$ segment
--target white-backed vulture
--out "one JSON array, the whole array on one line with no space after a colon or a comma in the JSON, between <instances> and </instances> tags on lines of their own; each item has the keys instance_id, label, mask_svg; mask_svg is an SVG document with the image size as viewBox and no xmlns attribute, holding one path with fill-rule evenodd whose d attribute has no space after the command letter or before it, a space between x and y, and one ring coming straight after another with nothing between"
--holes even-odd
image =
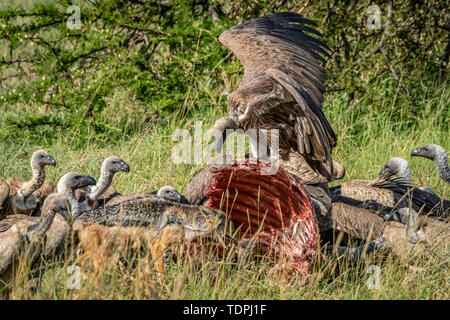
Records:
<instances>
[{"instance_id":1,"label":"white-backed vulture","mask_svg":"<svg viewBox=\"0 0 450 320\"><path fill-rule=\"evenodd\" d=\"M370 200L374 200L384 206L397 208L410 207L421 214L428 214L437 215L448 214L450 210L450 201L441 199L436 195L412 186L412 185L400 178L390 179L385 176L379 176L373 180L354 180L345 182L341 185L330 189L333 195L340 195L363 201Z\"/></svg>"},{"instance_id":2,"label":"white-backed vulture","mask_svg":"<svg viewBox=\"0 0 450 320\"><path fill-rule=\"evenodd\" d=\"M42 204L46 196L53 192L53 186L49 181L45 181L46 174L45 171L45 166L49 165L54 166L56 165L56 161L44 150L39 150L34 152L31 158L30 163L32 170L32 177L28 182L16 177L12 177L7 180L7 184L9 185L9 195L3 202L3 206L0 202L0 207L4 207L0 211L0 217L10 214L30 214L41 204Z\"/></svg>"},{"instance_id":3,"label":"white-backed vulture","mask_svg":"<svg viewBox=\"0 0 450 320\"><path fill-rule=\"evenodd\" d=\"M159 189L155 191L151 192L139 192L131 194L122 195L118 194L110 198L105 199L104 203L101 203L101 206L108 206L118 204L129 200L136 199L149 198L154 197L167 200L168 201L178 202L187 204L189 203L186 198L179 193L176 189L171 186L164 186Z\"/></svg>"},{"instance_id":4,"label":"white-backed vulture","mask_svg":"<svg viewBox=\"0 0 450 320\"><path fill-rule=\"evenodd\" d=\"M391 208L382 206L376 203L368 203L345 197L339 196L334 199L331 212L336 229L347 233L356 238L368 241L375 241L371 249L389 248L396 254L402 257L408 253L416 253L420 250L426 254L431 252L448 254L449 244L449 224L430 217L418 217L415 211L405 207L398 210ZM388 216L394 214L399 215L400 221L396 221L384 218L381 216ZM346 253L349 253L348 249L341 247L340 250ZM421 242L425 242L427 246L415 245ZM349 252L355 254L362 250L355 250Z\"/></svg>"},{"instance_id":5,"label":"white-backed vulture","mask_svg":"<svg viewBox=\"0 0 450 320\"><path fill-rule=\"evenodd\" d=\"M418 156L427 158L433 160L438 174L445 182L450 183L450 169L448 163L448 156L444 148L438 145L432 144L419 148L415 149L411 152L411 156Z\"/></svg>"},{"instance_id":6,"label":"white-backed vulture","mask_svg":"<svg viewBox=\"0 0 450 320\"><path fill-rule=\"evenodd\" d=\"M46 256L52 253L60 247L70 229L67 220L71 220L71 214L79 214L79 205L75 198L74 190L80 188L95 184L95 179L76 173L72 173L66 175L62 184L64 192L60 193L54 193L48 196L44 202L41 217L35 217L19 214L9 216L0 222L0 275L2 280L8 279L14 269L14 265L22 254L26 253L28 257L34 258L40 251ZM39 250L38 242L44 241L43 248Z\"/></svg>"},{"instance_id":7,"label":"white-backed vulture","mask_svg":"<svg viewBox=\"0 0 450 320\"><path fill-rule=\"evenodd\" d=\"M105 159L102 164L100 177L98 181L96 186L92 188L88 187L77 191L76 195L81 205L81 210L86 211L98 206L102 202L104 202L103 198L111 198L118 194L114 188L110 188L113 180L114 175L118 172L125 172L127 173L131 170L127 163L120 158L116 156L112 156ZM58 192L61 192L63 187L58 182Z\"/></svg>"},{"instance_id":8,"label":"white-backed vulture","mask_svg":"<svg viewBox=\"0 0 450 320\"><path fill-rule=\"evenodd\" d=\"M389 160L385 165L381 171L379 175L383 177L388 177L395 176L403 179L407 183L412 185L411 174L411 168L407 160L402 158L394 157ZM420 187L420 189L430 193L435 194L435 192L430 188L424 187Z\"/></svg>"},{"instance_id":9,"label":"white-backed vulture","mask_svg":"<svg viewBox=\"0 0 450 320\"><path fill-rule=\"evenodd\" d=\"M224 31L220 36L219 41L230 49L242 63L244 67L244 76L239 88L228 96L229 116L216 121L214 127L223 137L216 137L216 147L219 152L222 148L223 141L232 130L241 129L249 134L253 157L268 160L263 150L257 148L257 139L266 139L270 149L270 131L266 137L261 129L279 129L279 150L281 158L288 161L289 153L296 152L303 156L309 166L330 180L333 172L331 155L332 147L336 145L336 137L321 108L325 89L324 68L318 63L325 60L321 55L328 56L328 46L317 38L322 35L312 27L315 23L293 12L283 12L268 15L248 21ZM250 129L256 129L259 137L248 133ZM274 158L272 153L269 157Z\"/></svg>"},{"instance_id":10,"label":"white-backed vulture","mask_svg":"<svg viewBox=\"0 0 450 320\"><path fill-rule=\"evenodd\" d=\"M395 157L393 158L392 158L388 161L386 163L380 172L380 176L390 177L392 176L396 176L399 178L401 178L406 182L410 184L412 183L411 178L411 168L407 160L406 160L402 158Z\"/></svg>"}]
</instances>

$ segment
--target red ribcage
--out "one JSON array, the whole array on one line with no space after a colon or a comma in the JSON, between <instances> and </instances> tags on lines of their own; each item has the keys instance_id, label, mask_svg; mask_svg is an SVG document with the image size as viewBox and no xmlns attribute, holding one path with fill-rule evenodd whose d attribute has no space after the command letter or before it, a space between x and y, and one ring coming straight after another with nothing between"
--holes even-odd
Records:
<instances>
[{"instance_id":1,"label":"red ribcage","mask_svg":"<svg viewBox=\"0 0 450 320\"><path fill-rule=\"evenodd\" d=\"M314 254L317 244L317 231L315 218L312 205L305 189L294 176L281 168L279 168L276 174L270 175L261 174L261 169L266 168L271 164L258 162L254 158L240 161L236 161L228 167L219 169L214 173L214 178L205 194L210 198L209 204L210 208L223 210L231 219L235 227L239 229L239 235L241 239L249 239L256 234L258 242L263 245L264 251L272 249L289 257L299 263L299 268L302 273L307 271Z\"/></svg>"}]
</instances>

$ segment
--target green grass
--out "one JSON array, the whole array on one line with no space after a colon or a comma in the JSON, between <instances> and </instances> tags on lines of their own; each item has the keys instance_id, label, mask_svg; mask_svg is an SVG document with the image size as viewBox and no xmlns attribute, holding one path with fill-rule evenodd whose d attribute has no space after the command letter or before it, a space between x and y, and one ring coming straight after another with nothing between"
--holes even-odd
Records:
<instances>
[{"instance_id":1,"label":"green grass","mask_svg":"<svg viewBox=\"0 0 450 320\"><path fill-rule=\"evenodd\" d=\"M167 277L164 285L159 285L154 276L141 275L138 268L116 266L106 271L102 279L94 280L89 270L81 270L87 275L81 290L69 290L65 288L67 262L60 258L47 268L42 289L36 293L24 289L27 285L16 285L10 298L70 299L75 298L127 299L135 298L190 299L428 299L448 299L448 262L437 258L421 259L409 259L388 255L378 254L360 262L338 261L331 258L316 265L312 280L305 286L300 278L288 285L271 280L267 272L273 264L269 261L252 260L245 264L238 264L230 258L223 261L215 261L205 257L194 258L167 265ZM174 164L171 160L171 148L177 143L171 140L172 131L181 127L193 130L194 121L203 120L205 130L217 118L226 112L225 108L205 108L193 112L190 118L182 118L176 114L159 119L152 123L136 123L141 107L125 89L110 98L109 109L105 110L104 117L110 117L111 124L119 118L135 124L134 135L125 135L113 143L105 143L94 138L88 139L86 144L80 147L76 137L72 132L60 130L56 138L40 145L35 145L32 138L15 141L0 142L1 181L14 174L27 179L30 175L29 157L38 147L47 149L58 161L57 167L48 169L48 179L56 183L59 177L69 171L76 171L98 177L102 160L111 155L118 155L124 158L132 169L130 173L117 175L113 185L122 193L156 189L164 185L171 185L183 191L194 172L203 165ZM323 108L338 135L338 145L332 154L347 168L343 181L354 179L370 179L376 176L389 157L397 156L407 158L412 166L413 180L415 185L432 187L438 195L449 198L449 186L439 179L431 161L408 156L411 149L430 143L440 144L448 149L448 130L450 90L445 88L437 90L432 96L424 91L422 114L418 115L415 122L391 117L393 110L402 107L387 101L381 112L369 105L364 105L364 100L348 107L345 94L328 94ZM365 284L368 276L365 271L371 264L381 267L381 287L377 290L369 290ZM411 264L421 267L420 271L414 271L407 266ZM39 106L33 105L23 108L28 108L37 110ZM26 273L22 273L17 279L23 279Z\"/></svg>"}]
</instances>

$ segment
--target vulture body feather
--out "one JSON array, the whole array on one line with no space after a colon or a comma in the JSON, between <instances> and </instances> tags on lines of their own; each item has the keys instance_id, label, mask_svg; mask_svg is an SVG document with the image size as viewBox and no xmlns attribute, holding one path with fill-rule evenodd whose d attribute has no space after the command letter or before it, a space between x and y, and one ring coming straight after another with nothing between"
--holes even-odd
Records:
<instances>
[{"instance_id":1,"label":"vulture body feather","mask_svg":"<svg viewBox=\"0 0 450 320\"><path fill-rule=\"evenodd\" d=\"M244 65L244 78L239 88L228 96L229 117L219 119L214 126L226 138L226 129L258 129L279 129L279 147L281 158L285 159L291 151L297 152L305 157L311 167L328 178L333 174L331 155L332 148L336 143L336 137L321 108L325 89L324 68L318 63L325 61L323 56L328 56L328 46L316 37L322 35L312 27L316 24L296 13L285 12L272 14L243 23L227 30L220 35L219 41L230 49ZM256 137L250 137L253 157L264 158L263 150L258 150L255 141ZM217 150L221 149L223 141L216 139ZM270 132L267 137L267 144L270 146Z\"/></svg>"}]
</instances>

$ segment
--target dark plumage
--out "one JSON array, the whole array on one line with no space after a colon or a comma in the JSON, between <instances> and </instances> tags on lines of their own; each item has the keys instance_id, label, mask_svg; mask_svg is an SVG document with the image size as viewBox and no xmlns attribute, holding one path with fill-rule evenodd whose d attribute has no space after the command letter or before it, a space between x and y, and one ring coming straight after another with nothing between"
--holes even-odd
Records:
<instances>
[{"instance_id":1,"label":"dark plumage","mask_svg":"<svg viewBox=\"0 0 450 320\"><path fill-rule=\"evenodd\" d=\"M230 49L244 65L244 78L239 88L228 96L229 117L219 119L214 126L226 138L226 130L240 128L246 131L250 129L279 129L279 141L281 157L287 160L289 153L295 151L302 155L311 168L330 178L333 172L331 156L332 147L336 144L336 137L321 108L325 89L324 70L318 63L325 60L322 56L328 56L326 44L316 37L322 35L312 27L316 24L296 13L285 12L272 14L246 22L227 30L220 35L219 41ZM256 137L250 135L253 157L264 158L263 154L264 150L256 150ZM216 139L217 149L221 149L223 141ZM270 146L269 132L267 139Z\"/></svg>"},{"instance_id":2,"label":"dark plumage","mask_svg":"<svg viewBox=\"0 0 450 320\"><path fill-rule=\"evenodd\" d=\"M361 180L355 180L343 183L341 186L331 188L330 191L335 195L341 195L363 201L366 200L374 200L385 206L399 208L412 206L415 211L424 214L440 215L449 213L450 209L450 201L442 200L437 196L428 192L414 187L403 179L400 178L392 179L380 176L371 181Z\"/></svg>"},{"instance_id":3,"label":"dark plumage","mask_svg":"<svg viewBox=\"0 0 450 320\"><path fill-rule=\"evenodd\" d=\"M0 213L2 209L6 199L8 198L10 191L10 189L9 184L5 183L0 183Z\"/></svg>"},{"instance_id":4,"label":"dark plumage","mask_svg":"<svg viewBox=\"0 0 450 320\"><path fill-rule=\"evenodd\" d=\"M402 257L407 253L411 252L416 253L421 252L430 253L430 251L444 253L448 252L449 230L449 224L429 217L422 217L416 221L408 208L403 208L399 210L383 206L377 203L371 202L365 202L345 197L340 196L335 198L332 207L331 214L337 230L343 231L351 235L356 238L368 241L372 241L378 239L377 246L391 249L398 255ZM401 216L402 221L388 221L382 217L386 216L397 215ZM424 247L414 245L419 242L424 242L428 244Z\"/></svg>"},{"instance_id":5,"label":"dark plumage","mask_svg":"<svg viewBox=\"0 0 450 320\"><path fill-rule=\"evenodd\" d=\"M123 195L119 194L114 195L110 197L105 198L102 204L100 205L105 206L115 205L129 200L155 197L156 198L164 199L168 201L178 202L182 203L189 204L188 200L183 196L174 188L170 186L165 186L161 188L152 192L138 192L136 193Z\"/></svg>"}]
</instances>

